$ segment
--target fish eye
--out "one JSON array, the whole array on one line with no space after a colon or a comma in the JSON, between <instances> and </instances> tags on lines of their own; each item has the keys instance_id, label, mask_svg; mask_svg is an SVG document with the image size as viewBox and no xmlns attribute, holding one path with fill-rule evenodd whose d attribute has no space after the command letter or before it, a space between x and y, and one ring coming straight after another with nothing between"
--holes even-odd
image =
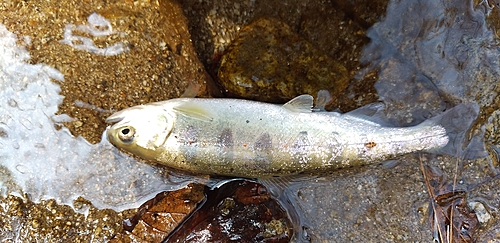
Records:
<instances>
[{"instance_id":1,"label":"fish eye","mask_svg":"<svg viewBox=\"0 0 500 243\"><path fill-rule=\"evenodd\" d=\"M132 127L122 127L124 128L120 128L119 132L118 130L118 135L119 139L123 142L130 142L133 140L135 133L135 129Z\"/></svg>"}]
</instances>

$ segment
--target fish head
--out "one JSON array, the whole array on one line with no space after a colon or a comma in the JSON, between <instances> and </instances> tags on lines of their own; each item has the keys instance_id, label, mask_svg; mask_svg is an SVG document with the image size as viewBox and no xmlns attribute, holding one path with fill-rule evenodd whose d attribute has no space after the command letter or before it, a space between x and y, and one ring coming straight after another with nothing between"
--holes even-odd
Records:
<instances>
[{"instance_id":1,"label":"fish head","mask_svg":"<svg viewBox=\"0 0 500 243\"><path fill-rule=\"evenodd\" d=\"M107 129L107 138L113 145L117 147L147 159L155 159L161 153L162 147L173 129L174 123L174 113L157 104L153 103L154 104L142 105L128 108L115 113L106 119L106 123L114 123Z\"/></svg>"}]
</instances>

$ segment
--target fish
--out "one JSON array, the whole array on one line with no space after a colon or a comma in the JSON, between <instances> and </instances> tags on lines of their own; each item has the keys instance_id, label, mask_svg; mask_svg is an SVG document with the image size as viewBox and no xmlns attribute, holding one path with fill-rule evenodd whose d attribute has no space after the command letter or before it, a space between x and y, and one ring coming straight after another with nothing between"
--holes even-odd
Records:
<instances>
[{"instance_id":1,"label":"fish","mask_svg":"<svg viewBox=\"0 0 500 243\"><path fill-rule=\"evenodd\" d=\"M311 95L303 94L282 105L247 100L223 98L178 98L126 108L109 116L105 121L111 124L106 131L108 140L115 146L144 159L176 169L201 174L251 178L270 178L280 176L310 173L322 173L341 169L378 163L409 153L420 151L424 152L456 154L463 150L462 145L466 131L477 116L479 108L477 104L469 103L462 103L415 126L405 127L390 126L379 118L384 108L382 103L371 104L348 113L328 112L321 105L313 107L314 100Z\"/></svg>"}]
</instances>

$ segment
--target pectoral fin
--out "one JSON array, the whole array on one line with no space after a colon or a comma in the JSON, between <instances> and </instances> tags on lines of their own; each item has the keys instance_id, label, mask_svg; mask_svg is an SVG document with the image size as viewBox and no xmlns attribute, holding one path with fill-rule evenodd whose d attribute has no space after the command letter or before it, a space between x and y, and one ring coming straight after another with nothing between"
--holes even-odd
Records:
<instances>
[{"instance_id":1,"label":"pectoral fin","mask_svg":"<svg viewBox=\"0 0 500 243\"><path fill-rule=\"evenodd\" d=\"M176 112L180 113L185 116L189 117L203 121L211 122L213 119L211 115L206 109L195 104L184 103L177 106L173 108Z\"/></svg>"},{"instance_id":2,"label":"pectoral fin","mask_svg":"<svg viewBox=\"0 0 500 243\"><path fill-rule=\"evenodd\" d=\"M314 99L311 95L305 94L296 97L285 104L284 103L283 107L291 111L296 112L312 112L313 103Z\"/></svg>"}]
</instances>

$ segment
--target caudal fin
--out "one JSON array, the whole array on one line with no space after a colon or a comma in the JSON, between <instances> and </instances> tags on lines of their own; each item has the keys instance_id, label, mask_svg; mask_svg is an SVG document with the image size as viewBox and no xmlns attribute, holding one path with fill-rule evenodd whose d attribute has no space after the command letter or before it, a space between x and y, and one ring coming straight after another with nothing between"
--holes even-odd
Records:
<instances>
[{"instance_id":1,"label":"caudal fin","mask_svg":"<svg viewBox=\"0 0 500 243\"><path fill-rule=\"evenodd\" d=\"M445 154L467 159L473 159L487 156L487 153L481 135L476 135L472 137L468 136L470 127L479 114L479 106L474 103L462 103L429 120L427 120L418 126L440 125L445 128L449 141L446 146L436 151L429 151L434 153Z\"/></svg>"}]
</instances>

